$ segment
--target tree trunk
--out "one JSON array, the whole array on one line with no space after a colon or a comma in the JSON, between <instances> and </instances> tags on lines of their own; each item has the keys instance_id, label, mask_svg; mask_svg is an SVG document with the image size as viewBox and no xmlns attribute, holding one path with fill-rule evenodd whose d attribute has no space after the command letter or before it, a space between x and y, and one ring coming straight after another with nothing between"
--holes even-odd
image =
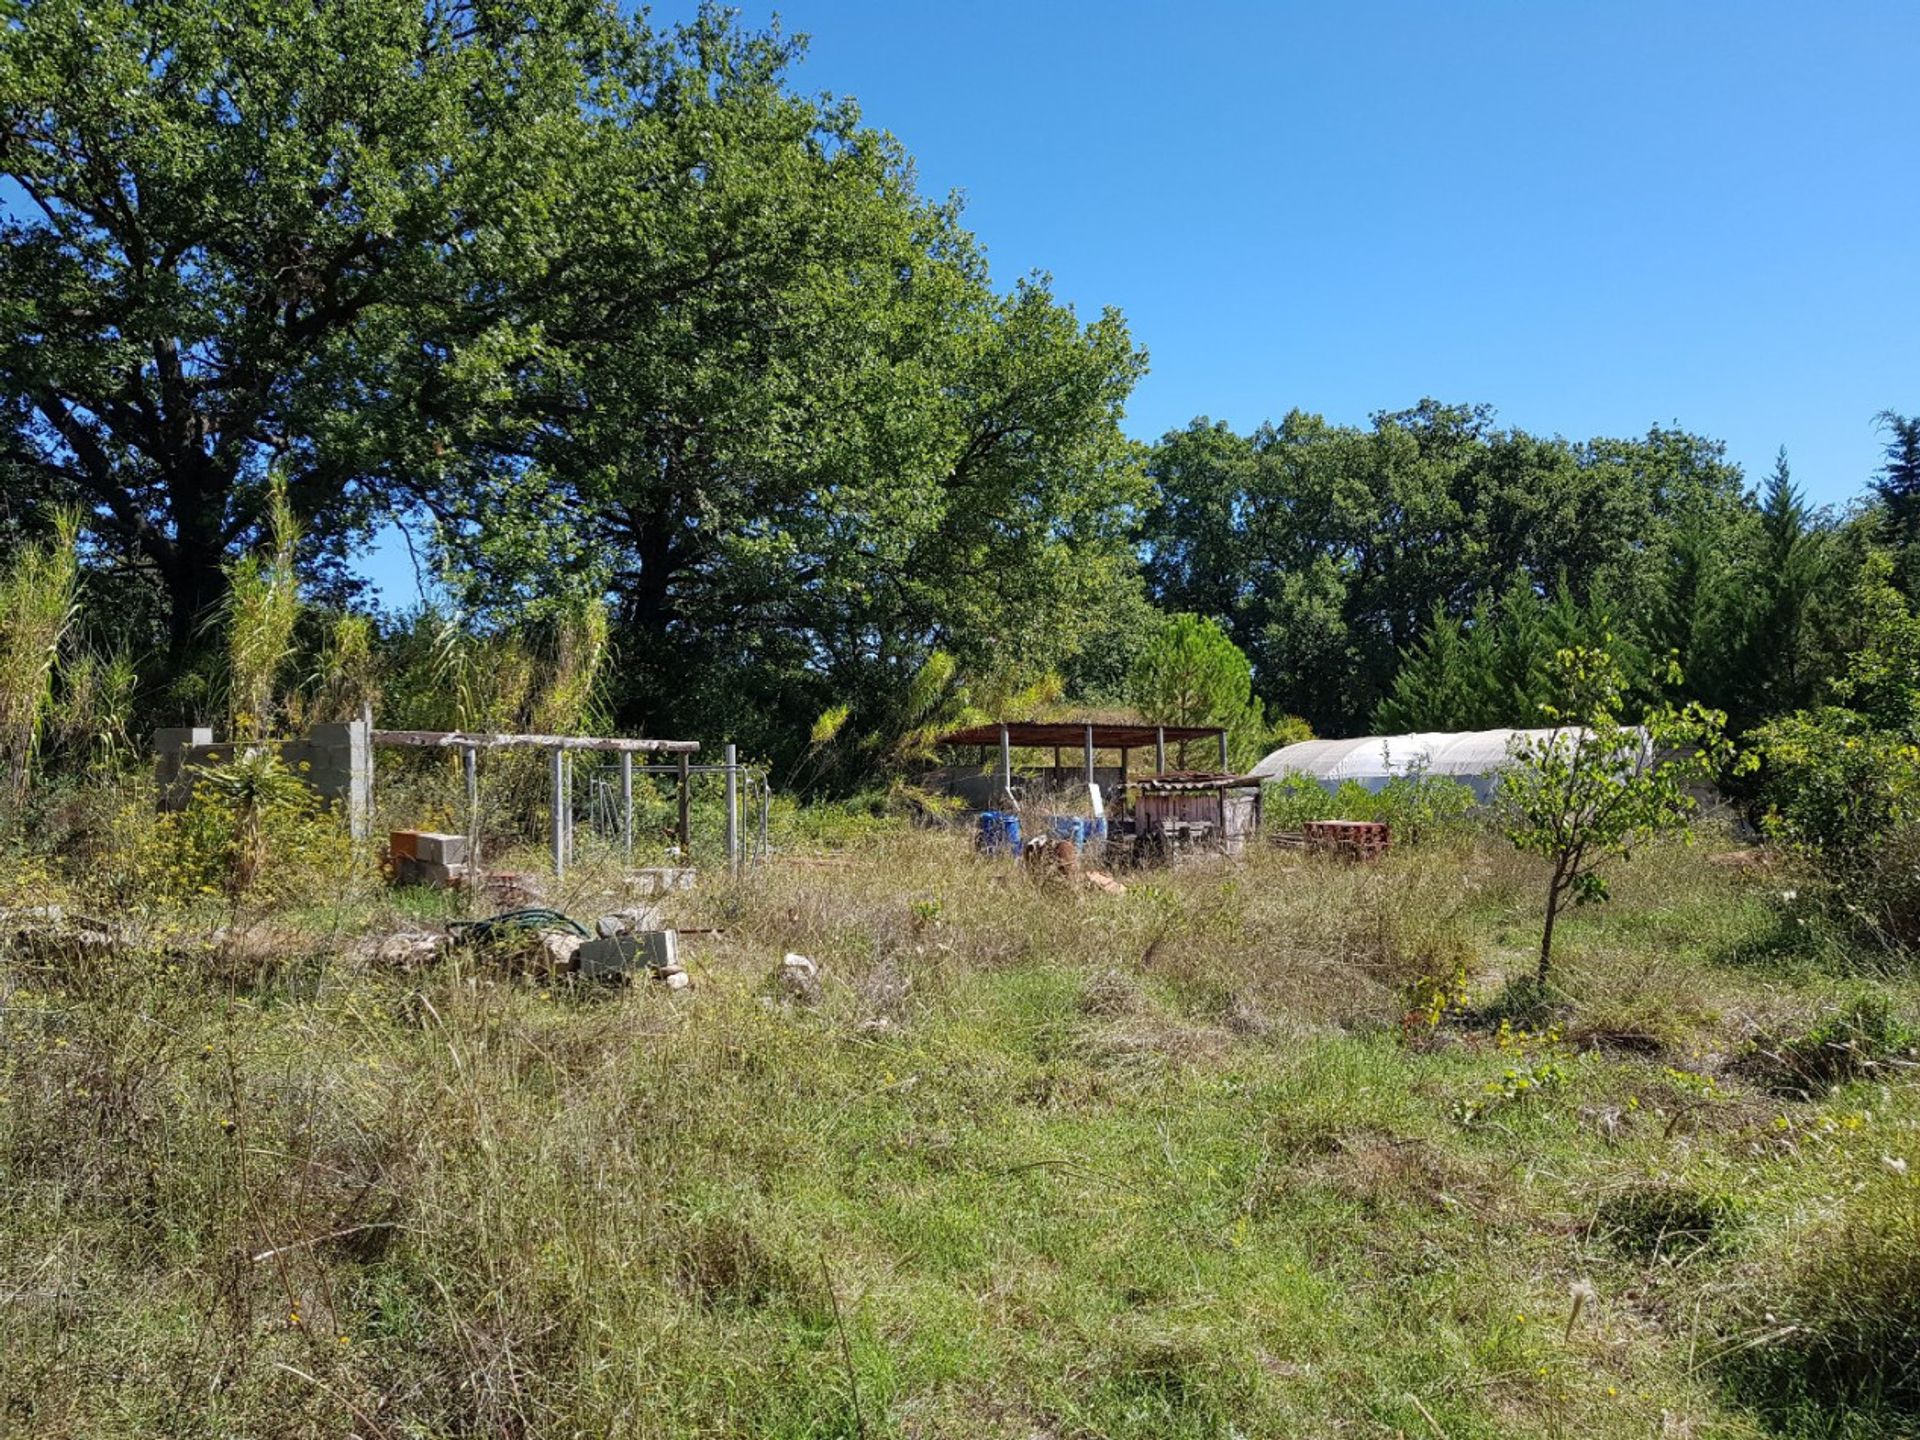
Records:
<instances>
[{"instance_id":1,"label":"tree trunk","mask_svg":"<svg viewBox=\"0 0 1920 1440\"><path fill-rule=\"evenodd\" d=\"M1565 871L1562 865L1557 864L1548 890L1535 986L1538 995L1544 999L1551 972L1552 947L1558 911L1561 907L1566 885Z\"/></svg>"}]
</instances>

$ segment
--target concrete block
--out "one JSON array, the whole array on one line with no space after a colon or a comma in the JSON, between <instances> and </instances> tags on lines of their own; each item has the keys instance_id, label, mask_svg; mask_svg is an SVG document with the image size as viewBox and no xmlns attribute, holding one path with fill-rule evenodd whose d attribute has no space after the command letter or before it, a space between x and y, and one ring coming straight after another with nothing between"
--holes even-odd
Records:
<instances>
[{"instance_id":1,"label":"concrete block","mask_svg":"<svg viewBox=\"0 0 1920 1440\"><path fill-rule=\"evenodd\" d=\"M657 971L678 969L677 932L672 930L655 930L636 934L597 938L580 945L574 955L575 970L584 978L611 978L629 974L643 969Z\"/></svg>"},{"instance_id":2,"label":"concrete block","mask_svg":"<svg viewBox=\"0 0 1920 1440\"><path fill-rule=\"evenodd\" d=\"M389 855L395 859L406 859L442 865L464 865L467 859L467 836L449 833L402 830L390 833Z\"/></svg>"}]
</instances>

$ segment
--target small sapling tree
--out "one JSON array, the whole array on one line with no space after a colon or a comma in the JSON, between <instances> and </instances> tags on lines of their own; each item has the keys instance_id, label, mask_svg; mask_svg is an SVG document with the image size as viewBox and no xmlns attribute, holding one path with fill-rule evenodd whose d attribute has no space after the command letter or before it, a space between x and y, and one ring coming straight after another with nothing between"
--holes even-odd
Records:
<instances>
[{"instance_id":1,"label":"small sapling tree","mask_svg":"<svg viewBox=\"0 0 1920 1440\"><path fill-rule=\"evenodd\" d=\"M1606 864L1629 856L1633 846L1665 832L1685 829L1697 806L1687 784L1710 775L1727 762L1732 750L1724 735L1724 715L1693 704L1649 710L1639 727L1621 723L1625 683L1616 659L1605 649L1578 647L1557 651L1552 668L1558 702L1540 706L1548 728L1544 736L1517 738L1501 784L1510 840L1521 851L1540 855L1551 863L1534 991L1544 997L1550 978L1556 921L1565 905L1607 899ZM1674 666L1668 678L1677 686L1680 676Z\"/></svg>"}]
</instances>

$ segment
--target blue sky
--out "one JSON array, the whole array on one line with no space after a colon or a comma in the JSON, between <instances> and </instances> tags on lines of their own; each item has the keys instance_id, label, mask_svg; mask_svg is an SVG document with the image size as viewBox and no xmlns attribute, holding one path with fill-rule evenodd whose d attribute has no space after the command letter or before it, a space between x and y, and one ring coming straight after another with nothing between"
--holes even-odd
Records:
<instances>
[{"instance_id":1,"label":"blue sky","mask_svg":"<svg viewBox=\"0 0 1920 1440\"><path fill-rule=\"evenodd\" d=\"M812 37L797 87L857 97L869 123L893 131L915 157L926 193L961 190L1000 284L1041 269L1086 318L1108 304L1122 309L1152 365L1130 408L1128 429L1149 439L1202 413L1245 429L1299 406L1347 423L1426 397L1494 404L1504 424L1572 437L1635 433L1669 421L1720 438L1755 480L1785 444L1798 480L1816 502L1841 503L1860 492L1879 461L1876 412L1920 409L1920 82L1920 4L1354 3L883 3L879 0L796 0L742 6L743 19ZM655 19L682 17L691 6L663 5Z\"/></svg>"}]
</instances>

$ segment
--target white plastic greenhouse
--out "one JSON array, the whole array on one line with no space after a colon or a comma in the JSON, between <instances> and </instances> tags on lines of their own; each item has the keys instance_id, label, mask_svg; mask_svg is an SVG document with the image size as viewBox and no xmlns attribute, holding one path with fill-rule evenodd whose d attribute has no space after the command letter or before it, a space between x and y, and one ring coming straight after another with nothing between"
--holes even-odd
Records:
<instances>
[{"instance_id":1,"label":"white plastic greenhouse","mask_svg":"<svg viewBox=\"0 0 1920 1440\"><path fill-rule=\"evenodd\" d=\"M1274 751L1251 770L1251 775L1277 780L1292 775L1309 776L1331 792L1347 781L1354 781L1370 791L1379 791L1393 777L1414 774L1450 778L1468 785L1483 802L1489 798L1516 739L1541 740L1555 733L1549 729L1501 729L1458 733L1429 732L1401 735L1303 741Z\"/></svg>"}]
</instances>

